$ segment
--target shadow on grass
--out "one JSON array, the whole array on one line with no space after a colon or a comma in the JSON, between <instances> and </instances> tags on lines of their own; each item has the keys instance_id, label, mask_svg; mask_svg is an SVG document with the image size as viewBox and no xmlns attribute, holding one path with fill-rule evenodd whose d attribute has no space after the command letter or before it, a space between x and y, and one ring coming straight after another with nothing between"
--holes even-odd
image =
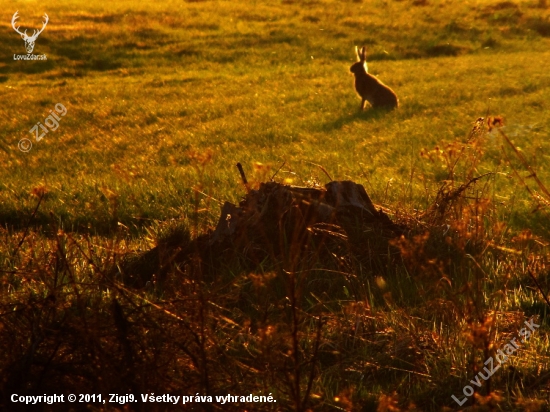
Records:
<instances>
[{"instance_id":1,"label":"shadow on grass","mask_svg":"<svg viewBox=\"0 0 550 412\"><path fill-rule=\"evenodd\" d=\"M5 229L12 231L22 231L28 228L41 233L48 237L55 234L54 227L62 228L64 232L86 235L112 236L119 231L119 223L129 228L129 234L133 236L142 236L149 221L127 217L120 217L120 220L113 219L111 216L75 217L71 216L64 213L55 215L49 212L38 211L31 219L32 211L0 210L0 226Z\"/></svg>"},{"instance_id":2,"label":"shadow on grass","mask_svg":"<svg viewBox=\"0 0 550 412\"><path fill-rule=\"evenodd\" d=\"M340 129L345 126L358 120L368 121L381 119L388 115L392 110L380 108L376 108L368 107L363 111L355 110L350 113L349 111L344 115L334 120L325 123L321 126L321 130L326 131L331 131L335 130Z\"/></svg>"}]
</instances>

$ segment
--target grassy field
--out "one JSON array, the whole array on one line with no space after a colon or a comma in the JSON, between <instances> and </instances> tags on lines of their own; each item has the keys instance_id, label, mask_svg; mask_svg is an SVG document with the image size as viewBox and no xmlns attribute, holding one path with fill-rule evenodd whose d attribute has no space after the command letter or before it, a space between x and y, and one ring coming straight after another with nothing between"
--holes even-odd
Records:
<instances>
[{"instance_id":1,"label":"grassy field","mask_svg":"<svg viewBox=\"0 0 550 412\"><path fill-rule=\"evenodd\" d=\"M179 410L382 410L550 410L550 367L547 306L538 287L550 289L548 272L550 152L548 133L550 126L550 9L541 1L333 1L185 1L93 3L74 0L61 3L17 2L1 12L0 107L0 356L2 407L13 411L22 406L9 402L11 394L92 393L200 395L273 394L277 404L180 404ZM174 266L166 277L138 290L107 274L126 256L149 250L177 231L188 242L215 227L223 201L237 203L246 193L234 164L241 162L253 187L267 180L312 187L333 180L352 180L363 185L374 202L409 229L404 238L390 241L387 254L369 258L342 254L343 266L319 268L312 255L292 269L271 260L250 270L232 261L214 276L207 276L191 264ZM356 45L367 45L369 70L396 91L401 102L398 111L360 110L350 71ZM461 407L453 400L483 367L483 362L506 344L533 316L540 329ZM9 22L17 9L22 28L38 28L45 12L51 20L37 40L34 54L47 54L47 61L14 61L13 54L25 54L24 44ZM36 142L29 131L60 103L68 109L57 129ZM501 115L505 127L470 135L477 118ZM171 410L169 406L137 403L131 410ZM22 138L32 139L32 149L24 154L17 146ZM117 404L91 404L90 410L116 410ZM297 280L286 274L308 273Z\"/></svg>"}]
</instances>

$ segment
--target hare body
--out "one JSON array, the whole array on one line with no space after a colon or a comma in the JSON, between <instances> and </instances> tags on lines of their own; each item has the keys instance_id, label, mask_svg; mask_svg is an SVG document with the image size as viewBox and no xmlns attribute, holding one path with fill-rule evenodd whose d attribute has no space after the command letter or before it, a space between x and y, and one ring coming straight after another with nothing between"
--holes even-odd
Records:
<instances>
[{"instance_id":1,"label":"hare body","mask_svg":"<svg viewBox=\"0 0 550 412\"><path fill-rule=\"evenodd\" d=\"M350 71L355 75L355 88L357 92L362 99L361 106L361 110L363 110L367 100L373 108L383 107L392 109L398 107L398 98L394 91L375 77L367 72L366 59L366 48L362 47L360 53L355 47L359 61L351 66Z\"/></svg>"}]
</instances>

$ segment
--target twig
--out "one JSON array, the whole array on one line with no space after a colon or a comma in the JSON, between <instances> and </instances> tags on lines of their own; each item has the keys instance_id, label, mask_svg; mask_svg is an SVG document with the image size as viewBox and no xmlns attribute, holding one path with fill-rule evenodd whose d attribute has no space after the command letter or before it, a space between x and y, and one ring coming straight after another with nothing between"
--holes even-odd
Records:
<instances>
[{"instance_id":1,"label":"twig","mask_svg":"<svg viewBox=\"0 0 550 412\"><path fill-rule=\"evenodd\" d=\"M250 193L250 188L247 180L242 166L240 162L236 164L236 165L239 171L244 185L248 193L249 191Z\"/></svg>"},{"instance_id":2,"label":"twig","mask_svg":"<svg viewBox=\"0 0 550 412\"><path fill-rule=\"evenodd\" d=\"M323 323L322 317L319 315L318 321L317 330L313 354L310 361L311 363L310 376L309 376L307 388L305 393L302 404L304 407L307 405L311 391L313 382L315 375L315 365L317 360L320 343L321 339L321 335Z\"/></svg>"},{"instance_id":3,"label":"twig","mask_svg":"<svg viewBox=\"0 0 550 412\"><path fill-rule=\"evenodd\" d=\"M217 202L222 205L223 205L223 202L201 191L194 187L192 189L196 192L197 192Z\"/></svg>"},{"instance_id":4,"label":"twig","mask_svg":"<svg viewBox=\"0 0 550 412\"><path fill-rule=\"evenodd\" d=\"M518 179L523 185L526 190L533 199L537 201L540 206L540 202L541 203L539 199L537 199L536 193L533 193L533 192L527 184L524 179L516 169L513 165L510 158L506 153L504 149L504 146L501 146L502 152L507 161L515 175ZM540 210L548 217L549 215L545 208L541 208L537 207L533 212Z\"/></svg>"},{"instance_id":5,"label":"twig","mask_svg":"<svg viewBox=\"0 0 550 412\"><path fill-rule=\"evenodd\" d=\"M311 164L320 168L327 176L330 180L331 181L333 181L332 177L329 174L324 167L318 164L312 162L306 161L304 162Z\"/></svg>"},{"instance_id":6,"label":"twig","mask_svg":"<svg viewBox=\"0 0 550 412\"><path fill-rule=\"evenodd\" d=\"M277 170L270 179L270 181L273 181L274 178L286 163L286 161L283 162L283 163Z\"/></svg>"},{"instance_id":7,"label":"twig","mask_svg":"<svg viewBox=\"0 0 550 412\"><path fill-rule=\"evenodd\" d=\"M544 293L540 284L534 275L529 269L528 272L531 278L532 278L536 285L543 297L549 307L550 307L550 301L545 293Z\"/></svg>"},{"instance_id":8,"label":"twig","mask_svg":"<svg viewBox=\"0 0 550 412\"><path fill-rule=\"evenodd\" d=\"M505 133L498 129L500 134L506 141L511 147L524 166L531 174L531 175L527 177L533 177L535 181L540 189L547 197L547 199L550 199L550 193L544 184L541 182L533 168L531 167L523 155L514 145Z\"/></svg>"}]
</instances>

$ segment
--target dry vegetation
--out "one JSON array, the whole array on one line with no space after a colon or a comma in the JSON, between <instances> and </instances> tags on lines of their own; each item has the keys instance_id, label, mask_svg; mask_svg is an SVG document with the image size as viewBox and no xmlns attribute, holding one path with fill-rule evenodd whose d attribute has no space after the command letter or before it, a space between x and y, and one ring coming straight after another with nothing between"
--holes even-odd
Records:
<instances>
[{"instance_id":1,"label":"dry vegetation","mask_svg":"<svg viewBox=\"0 0 550 412\"><path fill-rule=\"evenodd\" d=\"M117 268L128 266L128 240L123 226L109 239L67 233L52 224L48 237L29 229L16 236L3 231L4 268L1 334L2 394L83 393L167 393L184 395L273 394L278 404L187 405L184 410L434 410L454 407L451 394L462 400L461 389L484 367L482 363L518 333L525 320L533 317L541 326L521 349L479 390L468 404L476 410L544 410L547 406L550 380L546 315L548 309L539 288L549 290L547 241L527 230L517 233L497 219L493 172L478 176L476 171L489 138L485 122L478 122L468 144L455 143L423 154L427 162L445 158L448 174L432 205L424 211L393 211L394 220L407 229L404 236L395 236L388 243L380 232L362 233L359 241L334 224L321 242L312 237L290 244L275 256L265 247L263 261L251 259L257 243L243 243L218 255L204 255L205 244L193 243L188 226L164 224L156 230L166 230L153 254L143 253L131 274L143 276L140 288L124 279ZM542 182L533 196L544 212L550 198ZM166 406L139 404L131 406L137 410L165 410ZM35 191L37 210L47 192L39 188ZM508 156L522 156L511 144ZM187 259L173 259L184 249ZM92 410L106 407L92 404Z\"/></svg>"}]
</instances>

